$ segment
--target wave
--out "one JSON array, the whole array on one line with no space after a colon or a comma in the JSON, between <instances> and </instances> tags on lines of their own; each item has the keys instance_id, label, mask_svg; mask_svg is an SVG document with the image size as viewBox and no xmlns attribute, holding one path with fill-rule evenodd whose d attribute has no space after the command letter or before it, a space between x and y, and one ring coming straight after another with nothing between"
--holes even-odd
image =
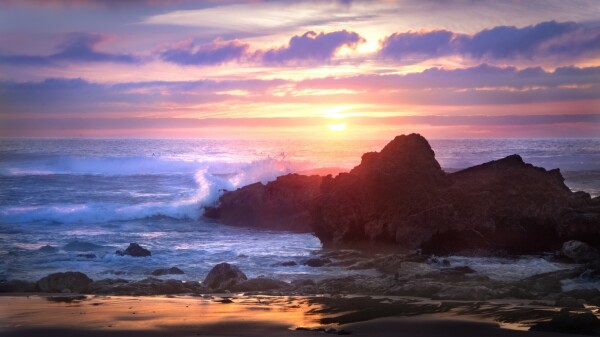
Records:
<instances>
[{"instance_id":1,"label":"wave","mask_svg":"<svg viewBox=\"0 0 600 337\"><path fill-rule=\"evenodd\" d=\"M200 217L204 206L214 205L223 191L235 189L256 182L266 183L281 175L306 169L307 165L273 158L268 158L245 163L206 162L176 160L159 158L107 158L53 157L24 162L3 163L2 174L9 177L8 188L28 189L0 206L0 223L25 223L42 221L60 223L97 223L111 221L122 221L161 216L177 219L196 219ZM82 175L102 176L96 179L88 178L82 179ZM189 176L194 179L175 179L182 175ZM51 179L43 178L49 175L61 175ZM148 175L141 183L139 176ZM29 204L23 203L23 199L29 199ZM115 192L113 197L107 192ZM107 187L108 179L112 185Z\"/></svg>"}]
</instances>

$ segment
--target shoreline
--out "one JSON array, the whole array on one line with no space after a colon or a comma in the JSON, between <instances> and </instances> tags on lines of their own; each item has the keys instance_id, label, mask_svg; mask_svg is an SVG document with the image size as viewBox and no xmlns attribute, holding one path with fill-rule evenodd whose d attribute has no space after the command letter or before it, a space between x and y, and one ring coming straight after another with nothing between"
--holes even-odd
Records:
<instances>
[{"instance_id":1,"label":"shoreline","mask_svg":"<svg viewBox=\"0 0 600 337\"><path fill-rule=\"evenodd\" d=\"M405 336L552 336L544 332L523 331L535 322L548 321L560 313L560 308L534 305L517 301L434 301L422 298L409 297L321 296L275 296L232 294L216 294L200 296L109 296L66 294L1 294L0 302L1 329L3 336L74 336L84 334L91 336L193 336L259 336L267 334L281 336L297 336L321 334L348 334L360 336L398 336L399 331Z\"/></svg>"}]
</instances>

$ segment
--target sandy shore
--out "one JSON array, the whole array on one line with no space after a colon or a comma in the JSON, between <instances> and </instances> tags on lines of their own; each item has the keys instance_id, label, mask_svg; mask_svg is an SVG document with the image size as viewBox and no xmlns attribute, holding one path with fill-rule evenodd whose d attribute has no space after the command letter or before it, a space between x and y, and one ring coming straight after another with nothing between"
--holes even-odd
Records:
<instances>
[{"instance_id":1,"label":"sandy shore","mask_svg":"<svg viewBox=\"0 0 600 337\"><path fill-rule=\"evenodd\" d=\"M330 333L337 333L341 330L357 336L557 336L551 333L526 331L528 317L541 317L545 313L551 315L557 309L513 306L509 303L494 303L486 304L466 303L442 304L433 302L381 301L360 297L345 299L321 297L281 296L258 296L210 295L201 297L183 296L146 296L138 297L126 296L22 295L11 294L0 297L0 329L2 336L186 336L299 336L325 334L322 330L331 329ZM507 311L519 316L520 322L512 323L506 317ZM434 312L436 306L451 305L453 309ZM499 316L505 323L498 324ZM475 304L478 310L470 310Z\"/></svg>"}]
</instances>

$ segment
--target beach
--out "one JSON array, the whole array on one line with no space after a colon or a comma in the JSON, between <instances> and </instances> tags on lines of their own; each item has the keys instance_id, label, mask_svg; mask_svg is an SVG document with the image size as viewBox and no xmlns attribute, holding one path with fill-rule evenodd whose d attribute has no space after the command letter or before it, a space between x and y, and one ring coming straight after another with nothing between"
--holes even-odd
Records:
<instances>
[{"instance_id":1,"label":"beach","mask_svg":"<svg viewBox=\"0 0 600 337\"><path fill-rule=\"evenodd\" d=\"M51 294L22 295L13 294L0 296L0 311L1 330L3 336L178 336L304 336L328 334L348 334L359 336L551 336L555 334L544 332L527 332L534 316L537 320L550 318L559 308L503 301L448 303L415 298L393 298L380 300L376 315L360 306L362 297L328 298L339 304L345 303L344 312L330 302L307 296L251 296L240 294L219 294L200 296L107 296ZM411 304L396 307L396 312L385 309L386 305L392 303L406 303L408 300ZM431 313L431 306L449 308L436 313ZM348 313L355 313L352 319L339 323Z\"/></svg>"}]
</instances>

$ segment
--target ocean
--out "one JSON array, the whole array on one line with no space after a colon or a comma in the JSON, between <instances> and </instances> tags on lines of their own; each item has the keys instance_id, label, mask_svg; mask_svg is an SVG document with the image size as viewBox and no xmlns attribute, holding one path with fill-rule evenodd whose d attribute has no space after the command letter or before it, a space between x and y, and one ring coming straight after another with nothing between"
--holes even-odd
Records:
<instances>
[{"instance_id":1,"label":"ocean","mask_svg":"<svg viewBox=\"0 0 600 337\"><path fill-rule=\"evenodd\" d=\"M381 150L388 140L363 141L343 140L216 140L194 139L0 139L0 279L22 279L34 281L52 272L72 270L82 271L94 279L112 278L137 279L148 277L152 270L176 266L185 271L185 275L169 275L164 278L201 281L213 265L222 262L237 264L249 277L266 276L286 280L340 276L356 273L377 273L373 270L350 271L337 266L316 268L302 265L302 261L321 252L321 244L314 235L280 232L259 231L222 225L202 218L202 207L214 204L223 190L230 190L259 181L265 183L280 175L295 172L332 172L349 169L358 164L362 153ZM430 140L436 157L444 169L451 171L518 153L528 162L549 169L560 168L570 189L586 191L594 196L600 195L600 139L471 139L467 140ZM458 257L449 257L453 262L469 265L477 271L498 279L516 279L536 273L561 269L565 265L537 256L487 259ZM126 248L130 242L136 242L151 250L152 256L148 258L117 256L114 250ZM275 264L287 261L299 262L297 266L283 267ZM39 250L43 245L55 248Z\"/></svg>"}]
</instances>

